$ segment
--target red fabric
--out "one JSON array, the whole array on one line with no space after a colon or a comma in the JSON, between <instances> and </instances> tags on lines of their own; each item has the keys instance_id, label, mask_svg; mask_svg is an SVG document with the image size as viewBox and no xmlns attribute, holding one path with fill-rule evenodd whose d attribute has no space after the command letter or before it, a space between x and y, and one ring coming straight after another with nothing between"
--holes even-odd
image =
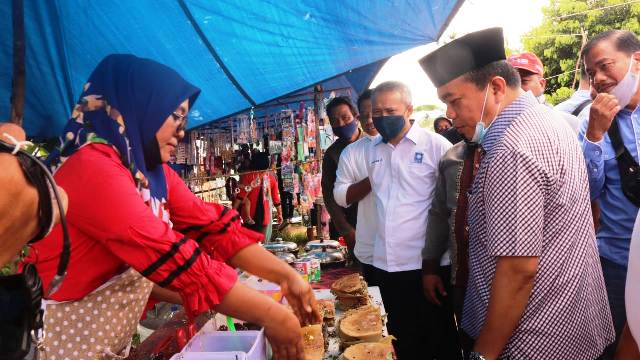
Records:
<instances>
[{"instance_id":1,"label":"red fabric","mask_svg":"<svg viewBox=\"0 0 640 360\"><path fill-rule=\"evenodd\" d=\"M141 272L172 248L173 244L185 237L173 230L170 225L157 218L143 201L136 188L130 172L124 167L117 154L110 146L94 144L80 149L64 163L55 176L58 185L65 189L69 198L67 217L71 241L71 257L66 277L60 289L52 296L52 300L63 301L78 300L130 266ZM174 279L166 288L179 292L190 316L203 312L218 304L238 279L234 269L222 262L239 250L257 241L259 237L252 233L236 233L212 234L203 240L203 252L188 269ZM238 214L231 210L220 220L223 206L204 203L191 193L175 172L165 166L169 198L166 205L170 212L172 222L182 227L197 226L201 229L192 231L200 235L210 229L218 232L223 227L222 223ZM46 289L55 274L62 242L61 229L58 224L49 236L34 245L25 261L35 264ZM166 262L147 277L154 282L160 282L189 259L200 245L190 238ZM236 220L226 227L231 232L240 226ZM207 253L207 249L214 249L213 260Z\"/></svg>"},{"instance_id":2,"label":"red fabric","mask_svg":"<svg viewBox=\"0 0 640 360\"><path fill-rule=\"evenodd\" d=\"M272 172L266 172L262 173L253 173L242 175L240 177L240 186L239 184L240 191L237 197L239 199L249 198L251 205L250 216L255 219L256 212L256 208L260 191L261 185L251 189L247 196L246 186L251 186L252 182L259 178L261 182L266 175L269 182L269 187L271 194L274 207L275 206L279 206L281 202L277 180ZM264 217L263 225L268 225L271 220L271 213L267 213ZM268 197L263 195L263 209L268 209L269 207Z\"/></svg>"}]
</instances>

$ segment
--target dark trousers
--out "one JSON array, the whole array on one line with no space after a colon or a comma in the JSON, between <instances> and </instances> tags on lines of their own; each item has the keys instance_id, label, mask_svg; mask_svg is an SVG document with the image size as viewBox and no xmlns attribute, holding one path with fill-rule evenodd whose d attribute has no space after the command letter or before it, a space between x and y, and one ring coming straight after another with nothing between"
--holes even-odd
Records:
<instances>
[{"instance_id":1,"label":"dark trousers","mask_svg":"<svg viewBox=\"0 0 640 360\"><path fill-rule=\"evenodd\" d=\"M625 292L627 268L617 264L607 259L600 257L610 308L612 314L614 326L616 334L616 341L605 349L604 359L613 359L621 333L626 322Z\"/></svg>"},{"instance_id":2,"label":"dark trousers","mask_svg":"<svg viewBox=\"0 0 640 360\"><path fill-rule=\"evenodd\" d=\"M283 218L285 220L289 220L294 216L293 194L289 192L280 191L281 197L281 202Z\"/></svg>"},{"instance_id":3,"label":"dark trousers","mask_svg":"<svg viewBox=\"0 0 640 360\"><path fill-rule=\"evenodd\" d=\"M363 271L365 278L369 278L368 283L373 286L379 286L386 311L388 315L387 328L390 334L398 339L394 343L394 347L399 360L416 359L458 359L456 346L454 345L456 341L455 330L452 326L452 307L438 307L427 302L422 289L422 270L417 270L397 272L389 272L367 265L363 265Z\"/></svg>"},{"instance_id":4,"label":"dark trousers","mask_svg":"<svg viewBox=\"0 0 640 360\"><path fill-rule=\"evenodd\" d=\"M370 286L379 286L379 285L376 281L374 276L376 268L373 266L368 264L362 263L361 264L361 268L363 276L369 287Z\"/></svg>"}]
</instances>

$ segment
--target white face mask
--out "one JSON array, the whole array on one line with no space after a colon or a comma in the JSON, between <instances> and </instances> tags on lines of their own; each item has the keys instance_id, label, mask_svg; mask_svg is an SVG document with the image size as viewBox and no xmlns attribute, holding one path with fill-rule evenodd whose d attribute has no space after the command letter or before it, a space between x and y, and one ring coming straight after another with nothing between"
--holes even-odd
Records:
<instances>
[{"instance_id":1,"label":"white face mask","mask_svg":"<svg viewBox=\"0 0 640 360\"><path fill-rule=\"evenodd\" d=\"M488 91L490 82L485 90L485 95L483 104L480 118L476 126L475 132L473 137L471 140L472 143L481 144L487 131L490 126L485 126L483 120L484 112L488 95ZM493 120L498 116L500 110L501 102L498 106L498 111L495 116Z\"/></svg>"},{"instance_id":2,"label":"white face mask","mask_svg":"<svg viewBox=\"0 0 640 360\"><path fill-rule=\"evenodd\" d=\"M636 93L638 89L640 79L640 75L632 73L632 66L635 61L632 57L628 71L623 79L611 90L610 94L616 97L621 108L625 108L629 103L631 99Z\"/></svg>"}]
</instances>

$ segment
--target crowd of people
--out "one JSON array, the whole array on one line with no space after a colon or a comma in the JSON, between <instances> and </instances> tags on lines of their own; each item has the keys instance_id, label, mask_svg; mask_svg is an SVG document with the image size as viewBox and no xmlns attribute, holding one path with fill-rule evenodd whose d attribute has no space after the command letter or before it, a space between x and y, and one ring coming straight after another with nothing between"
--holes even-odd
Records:
<instances>
[{"instance_id":1,"label":"crowd of people","mask_svg":"<svg viewBox=\"0 0 640 360\"><path fill-rule=\"evenodd\" d=\"M349 98L336 97L327 105L327 114L337 140L326 152L323 163L322 195L335 226L360 264L366 282L380 287L398 359L640 359L638 315L633 309L639 293L640 184L638 158L640 135L640 41L632 32L615 30L596 35L582 48L583 74L579 89L569 100L552 108L544 100L544 68L536 54L526 53L506 57L502 29L493 28L462 36L419 60L448 109L429 132L414 121L411 94L406 85L390 80L362 93L355 106ZM27 273L37 269L45 295L41 306L14 307L37 297L36 284L18 292L8 277L0 277L2 334L0 350L26 356L19 330L9 342L6 323L29 330L40 322L43 334L36 352L48 359L126 357L132 335L149 296L183 304L190 318L211 309L263 326L277 359L303 359L300 326L321 320L312 290L294 270L258 245L272 220L266 209L279 203L277 180L267 173L254 173L236 199L237 211L199 200L166 163L184 133L189 110L201 92L173 70L153 61L129 55L109 55L93 71L66 127L61 144L45 161L55 172L55 182L21 150L26 134L14 125L0 125L1 188L0 257L7 264L28 241L31 248L20 264ZM294 312L238 282L235 267L279 284ZM254 170L268 169L269 161L258 154L251 165ZM241 218L254 227L255 232L242 226Z\"/></svg>"},{"instance_id":2,"label":"crowd of people","mask_svg":"<svg viewBox=\"0 0 640 360\"><path fill-rule=\"evenodd\" d=\"M544 67L537 55L527 52L506 57L502 29L494 28L466 35L439 48L419 61L448 110L434 121L434 132L429 132L411 120L412 109L409 89L400 82L385 82L358 98L358 111L344 98L335 98L328 106L328 116L340 141L325 158L323 193L332 219L340 218L342 235L350 241L368 284L379 286L387 309L389 332L396 337L395 348L400 359L538 359L637 359L640 355L634 336L638 337L637 316L627 319L626 314L636 314L629 299L636 299L638 275L629 252L634 227L640 203L638 155L640 40L629 31L612 30L596 35L583 47L580 87L568 100L553 107L546 103ZM358 118L362 130L354 127Z\"/></svg>"}]
</instances>

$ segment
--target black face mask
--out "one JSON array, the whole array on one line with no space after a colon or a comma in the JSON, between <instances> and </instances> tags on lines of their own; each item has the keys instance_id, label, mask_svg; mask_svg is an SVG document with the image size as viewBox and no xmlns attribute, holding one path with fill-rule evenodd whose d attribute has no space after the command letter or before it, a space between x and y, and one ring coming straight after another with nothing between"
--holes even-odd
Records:
<instances>
[{"instance_id":1,"label":"black face mask","mask_svg":"<svg viewBox=\"0 0 640 360\"><path fill-rule=\"evenodd\" d=\"M42 328L42 319L41 300L43 296L42 282L33 264L25 264L22 273L8 276L0 276L0 360L11 359L23 359L29 352L32 340L38 330ZM70 255L70 243L64 210L58 191L52 176L44 164L33 156L21 150L15 153L27 180L37 189L39 196L38 216L39 224L38 234L28 242L33 243L41 239L48 234L53 224L53 204L51 196L54 195L57 201L63 234L63 248L57 271L48 289L48 296L52 295L59 288L65 275ZM10 153L14 152L15 146L0 141L0 152Z\"/></svg>"}]
</instances>

